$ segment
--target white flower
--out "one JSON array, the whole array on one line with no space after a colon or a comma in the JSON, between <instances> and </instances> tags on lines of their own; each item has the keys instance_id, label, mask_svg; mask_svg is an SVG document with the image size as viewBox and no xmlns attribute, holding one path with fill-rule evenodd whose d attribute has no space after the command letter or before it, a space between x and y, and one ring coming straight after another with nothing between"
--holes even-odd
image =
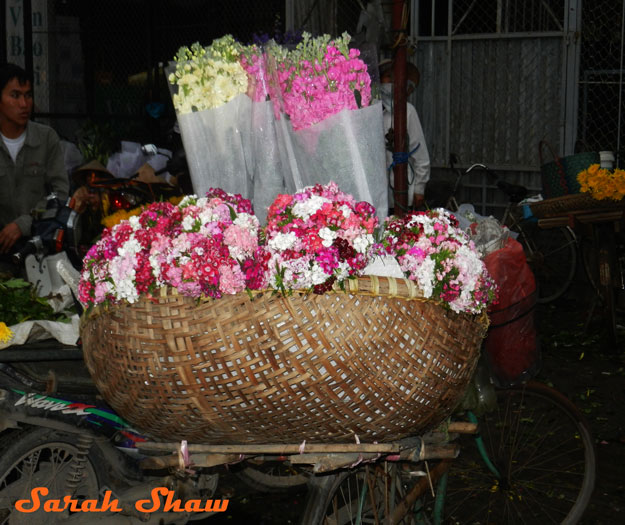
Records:
<instances>
[{"instance_id":1,"label":"white flower","mask_svg":"<svg viewBox=\"0 0 625 525\"><path fill-rule=\"evenodd\" d=\"M425 298L431 297L433 293L433 285L435 278L434 272L435 268L435 261L428 257L420 264L415 273L418 284Z\"/></svg>"},{"instance_id":2,"label":"white flower","mask_svg":"<svg viewBox=\"0 0 625 525\"><path fill-rule=\"evenodd\" d=\"M271 249L284 251L293 247L297 241L297 237L295 233L291 232L285 233L278 232L268 241L268 245Z\"/></svg>"},{"instance_id":3,"label":"white flower","mask_svg":"<svg viewBox=\"0 0 625 525\"><path fill-rule=\"evenodd\" d=\"M325 273L323 269L318 265L317 261L313 261L313 266L311 270L310 279L311 285L315 285L324 283L328 279L329 275Z\"/></svg>"},{"instance_id":4,"label":"white flower","mask_svg":"<svg viewBox=\"0 0 625 525\"><path fill-rule=\"evenodd\" d=\"M353 241L353 246L355 250L359 253L366 253L369 247L373 244L374 240L373 236L370 234L366 234L356 237Z\"/></svg>"},{"instance_id":5,"label":"white flower","mask_svg":"<svg viewBox=\"0 0 625 525\"><path fill-rule=\"evenodd\" d=\"M246 213L239 213L232 223L240 227L253 233L257 231L260 225L258 218L254 215Z\"/></svg>"},{"instance_id":6,"label":"white flower","mask_svg":"<svg viewBox=\"0 0 625 525\"><path fill-rule=\"evenodd\" d=\"M191 215L188 215L183 218L181 225L183 230L186 231L191 231L193 228L195 224L196 220L196 218Z\"/></svg>"},{"instance_id":7,"label":"white flower","mask_svg":"<svg viewBox=\"0 0 625 525\"><path fill-rule=\"evenodd\" d=\"M118 254L123 257L127 255L129 256L133 256L140 252L142 248L138 241L135 237L131 236L122 246L118 248Z\"/></svg>"},{"instance_id":8,"label":"white flower","mask_svg":"<svg viewBox=\"0 0 625 525\"><path fill-rule=\"evenodd\" d=\"M332 202L327 199L323 197L317 195L313 195L305 201L299 201L294 205L292 209L292 213L296 216L305 220L307 220L322 207L325 202Z\"/></svg>"},{"instance_id":9,"label":"white flower","mask_svg":"<svg viewBox=\"0 0 625 525\"><path fill-rule=\"evenodd\" d=\"M344 204L339 207L339 212L340 210L344 217L344 218L348 218L352 213L350 207Z\"/></svg>"},{"instance_id":10,"label":"white flower","mask_svg":"<svg viewBox=\"0 0 625 525\"><path fill-rule=\"evenodd\" d=\"M205 110L221 106L225 104L240 94L246 93L248 86L248 79L247 74L234 54L226 58L222 55L207 53L201 56L195 56L188 62L178 64L176 74L170 75L169 82L178 86L178 93L173 96L173 101L176 111L181 114Z\"/></svg>"},{"instance_id":11,"label":"white flower","mask_svg":"<svg viewBox=\"0 0 625 525\"><path fill-rule=\"evenodd\" d=\"M344 261L339 263L338 267L335 269L334 274L339 282L348 278L349 276L349 272L350 268L348 264Z\"/></svg>"},{"instance_id":12,"label":"white flower","mask_svg":"<svg viewBox=\"0 0 625 525\"><path fill-rule=\"evenodd\" d=\"M136 231L142 228L142 227L139 221L139 217L137 216L132 216L128 218L128 220L134 232L135 231Z\"/></svg>"},{"instance_id":13,"label":"white flower","mask_svg":"<svg viewBox=\"0 0 625 525\"><path fill-rule=\"evenodd\" d=\"M331 247L334 240L338 235L337 232L330 229L326 227L319 229L319 237L323 239L322 244L325 247Z\"/></svg>"}]
</instances>

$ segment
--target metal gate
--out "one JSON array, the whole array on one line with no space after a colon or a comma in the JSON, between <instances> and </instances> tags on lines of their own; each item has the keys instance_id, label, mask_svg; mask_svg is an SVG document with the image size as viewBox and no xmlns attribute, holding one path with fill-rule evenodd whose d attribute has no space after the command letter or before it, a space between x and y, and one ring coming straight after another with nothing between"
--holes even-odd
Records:
<instances>
[{"instance_id":1,"label":"metal gate","mask_svg":"<svg viewBox=\"0 0 625 525\"><path fill-rule=\"evenodd\" d=\"M579 40L576 35L579 18L578 0L494 0L490 1L450 0L446 3L434 0L413 2L412 29L416 51L412 59L421 72L421 84L417 90L415 103L426 131L433 166L447 166L451 152L465 165L475 162L481 162L499 170L532 171L538 168L538 143L547 139L561 153L572 152L575 142L576 94L575 69L579 59Z\"/></svg>"}]
</instances>

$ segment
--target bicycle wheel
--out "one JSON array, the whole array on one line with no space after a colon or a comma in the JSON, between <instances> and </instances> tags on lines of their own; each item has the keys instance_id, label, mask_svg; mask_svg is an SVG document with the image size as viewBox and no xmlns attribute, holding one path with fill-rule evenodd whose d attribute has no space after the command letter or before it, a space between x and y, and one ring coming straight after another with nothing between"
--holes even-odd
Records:
<instances>
[{"instance_id":1,"label":"bicycle wheel","mask_svg":"<svg viewBox=\"0 0 625 525\"><path fill-rule=\"evenodd\" d=\"M526 385L498 391L498 404L496 410L484 416L480 421L480 433L489 457L501 475L497 476L488 469L474 444L465 441L459 457L454 461L450 470L445 507L446 523L476 524L557 523L574 524L581 518L588 504L594 487L596 464L594 447L590 431L582 415L568 399L554 389L536 382L531 382Z\"/></svg>"},{"instance_id":2,"label":"bicycle wheel","mask_svg":"<svg viewBox=\"0 0 625 525\"><path fill-rule=\"evenodd\" d=\"M249 486L254 489L264 492L279 492L303 489L306 485L311 474L308 470L285 464L283 461L268 461L258 465L247 465L241 470L236 472L236 475Z\"/></svg>"},{"instance_id":3,"label":"bicycle wheel","mask_svg":"<svg viewBox=\"0 0 625 525\"><path fill-rule=\"evenodd\" d=\"M394 513L400 514L393 523L405 525L413 525L420 522L420 503L407 507L404 499L415 483L421 483L423 490L429 490L426 480L415 472L416 464L382 462L324 477L313 492L314 498L309 498L303 522L305 524L336 525L382 523L389 523Z\"/></svg>"},{"instance_id":4,"label":"bicycle wheel","mask_svg":"<svg viewBox=\"0 0 625 525\"><path fill-rule=\"evenodd\" d=\"M538 225L524 222L518 239L522 244L529 264L535 276L537 286L539 303L549 303L562 296L569 286L574 276L577 262L577 252L576 239L572 230L567 227L548 229L541 229Z\"/></svg>"}]
</instances>

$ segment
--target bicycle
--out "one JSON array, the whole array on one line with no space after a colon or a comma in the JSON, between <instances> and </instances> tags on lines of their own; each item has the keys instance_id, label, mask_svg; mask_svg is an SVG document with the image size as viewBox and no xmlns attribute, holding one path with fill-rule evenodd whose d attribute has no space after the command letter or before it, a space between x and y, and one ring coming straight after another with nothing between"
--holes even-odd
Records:
<instances>
[{"instance_id":1,"label":"bicycle","mask_svg":"<svg viewBox=\"0 0 625 525\"><path fill-rule=\"evenodd\" d=\"M322 478L313 477L304 523L341 524L366 523L437 524L445 523L464 524L562 523L569 524L578 522L587 507L594 488L596 462L593 442L587 422L581 413L568 399L551 387L531 380L526 384L497 391L497 409L482 416L479 423L479 433L473 436L477 446L470 447L471 427L451 423L446 431L455 435L460 452L457 458L447 457L432 465L389 461L346 470ZM465 413L470 425L478 422L471 411Z\"/></svg>"},{"instance_id":2,"label":"bicycle","mask_svg":"<svg viewBox=\"0 0 625 525\"><path fill-rule=\"evenodd\" d=\"M576 272L578 252L578 242L575 234L569 226L547 229L540 228L536 219L531 216L525 217L523 207L519 205L527 195L528 191L526 187L504 181L484 164L477 163L470 166L464 171L459 170L451 163L456 176L446 207L452 211L458 211L457 195L461 180L476 169L483 170L492 183L508 197L501 223L517 235L517 239L523 246L528 263L536 278L539 303L550 303L562 296L568 289Z\"/></svg>"}]
</instances>

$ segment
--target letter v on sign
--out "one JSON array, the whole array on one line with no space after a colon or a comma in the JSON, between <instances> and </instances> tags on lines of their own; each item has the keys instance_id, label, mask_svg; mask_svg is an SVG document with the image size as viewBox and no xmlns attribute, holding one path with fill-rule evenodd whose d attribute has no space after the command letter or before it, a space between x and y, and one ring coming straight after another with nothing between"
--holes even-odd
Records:
<instances>
[{"instance_id":1,"label":"letter v on sign","mask_svg":"<svg viewBox=\"0 0 625 525\"><path fill-rule=\"evenodd\" d=\"M21 20L22 16L22 7L20 6L11 6L10 9L11 17L13 21L14 25L18 26L17 25L19 20Z\"/></svg>"}]
</instances>

